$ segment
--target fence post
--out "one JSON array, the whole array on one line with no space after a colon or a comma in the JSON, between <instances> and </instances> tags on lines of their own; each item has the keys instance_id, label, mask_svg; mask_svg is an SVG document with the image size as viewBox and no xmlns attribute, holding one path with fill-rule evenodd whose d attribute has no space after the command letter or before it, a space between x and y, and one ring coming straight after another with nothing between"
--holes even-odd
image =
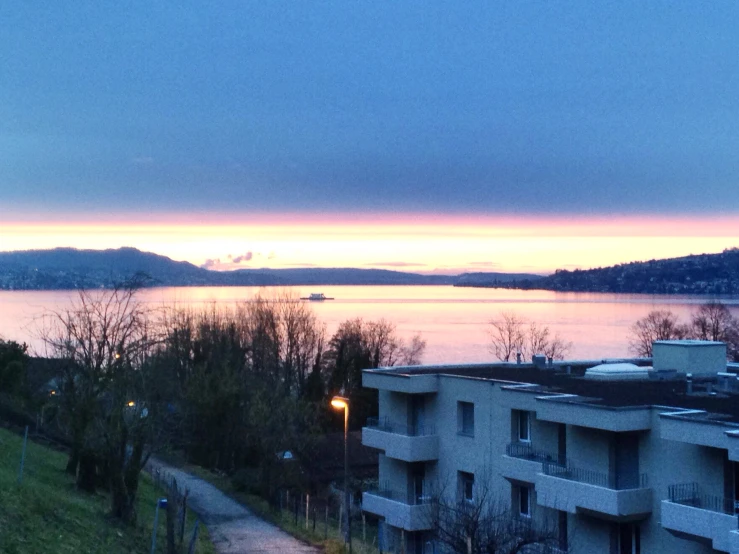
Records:
<instances>
[{"instance_id":1,"label":"fence post","mask_svg":"<svg viewBox=\"0 0 739 554\"><path fill-rule=\"evenodd\" d=\"M19 470L18 480L18 484L22 484L23 475L25 460L27 443L28 433L28 424L25 428L24 441L23 439L22 453Z\"/></svg>"},{"instance_id":2,"label":"fence post","mask_svg":"<svg viewBox=\"0 0 739 554\"><path fill-rule=\"evenodd\" d=\"M177 513L179 502L179 493L176 480L173 476L169 482L169 486L167 494L166 527L166 533L167 545L166 550L168 554L176 554L175 533L175 526L177 522Z\"/></svg>"},{"instance_id":3,"label":"fence post","mask_svg":"<svg viewBox=\"0 0 739 554\"><path fill-rule=\"evenodd\" d=\"M363 512L362 514L362 520L363 538L363 542L367 543L366 542L366 516Z\"/></svg>"},{"instance_id":4,"label":"fence post","mask_svg":"<svg viewBox=\"0 0 739 554\"><path fill-rule=\"evenodd\" d=\"M158 520L159 510L160 506L165 507L167 506L167 499L165 498L158 499L156 504L154 520L152 536L151 547L150 553L154 554L156 546L157 533L158 529Z\"/></svg>"},{"instance_id":5,"label":"fence post","mask_svg":"<svg viewBox=\"0 0 739 554\"><path fill-rule=\"evenodd\" d=\"M294 506L294 523L297 528L298 522L299 502L299 496L296 496Z\"/></svg>"},{"instance_id":6,"label":"fence post","mask_svg":"<svg viewBox=\"0 0 739 554\"><path fill-rule=\"evenodd\" d=\"M199 520L196 520L194 526L193 533L190 542L188 550L188 554L194 554L196 541L198 536L199 524Z\"/></svg>"},{"instance_id":7,"label":"fence post","mask_svg":"<svg viewBox=\"0 0 739 554\"><path fill-rule=\"evenodd\" d=\"M343 520L343 506L342 504L339 508L339 527L338 525L339 533L340 533L342 528L343 528L342 524Z\"/></svg>"},{"instance_id":8,"label":"fence post","mask_svg":"<svg viewBox=\"0 0 739 554\"><path fill-rule=\"evenodd\" d=\"M328 504L327 502L325 509L325 515L324 536L324 540L327 540L328 536L328 521L329 509Z\"/></svg>"},{"instance_id":9,"label":"fence post","mask_svg":"<svg viewBox=\"0 0 739 554\"><path fill-rule=\"evenodd\" d=\"M305 522L305 529L308 530L309 528L309 513L310 499L310 495L306 493Z\"/></svg>"},{"instance_id":10,"label":"fence post","mask_svg":"<svg viewBox=\"0 0 739 554\"><path fill-rule=\"evenodd\" d=\"M179 543L180 545L184 544L184 538L185 526L187 511L187 504L189 492L189 489L186 489L183 497L181 507L182 511L181 515L179 535Z\"/></svg>"}]
</instances>

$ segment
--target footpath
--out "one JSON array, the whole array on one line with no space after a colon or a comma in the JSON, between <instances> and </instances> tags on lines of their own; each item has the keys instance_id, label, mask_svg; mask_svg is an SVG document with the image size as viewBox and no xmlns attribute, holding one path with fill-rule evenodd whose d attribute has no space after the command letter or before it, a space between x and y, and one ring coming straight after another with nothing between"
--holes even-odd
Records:
<instances>
[{"instance_id":1,"label":"footpath","mask_svg":"<svg viewBox=\"0 0 739 554\"><path fill-rule=\"evenodd\" d=\"M170 466L158 460L152 459L146 468L151 472L158 470L175 478L179 489L189 489L188 506L199 515L200 519L207 527L216 550L221 554L263 553L296 554L318 554L320 550L293 537L276 526L256 516L247 508L229 497L211 484L193 475Z\"/></svg>"}]
</instances>

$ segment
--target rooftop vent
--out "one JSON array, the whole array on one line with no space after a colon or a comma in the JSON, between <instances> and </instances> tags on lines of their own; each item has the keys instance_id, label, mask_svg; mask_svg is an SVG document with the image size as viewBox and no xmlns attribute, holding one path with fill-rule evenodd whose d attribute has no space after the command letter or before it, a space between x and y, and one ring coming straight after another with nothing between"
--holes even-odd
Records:
<instances>
[{"instance_id":1,"label":"rooftop vent","mask_svg":"<svg viewBox=\"0 0 739 554\"><path fill-rule=\"evenodd\" d=\"M597 380L619 381L624 380L628 380L645 379L649 378L648 368L639 366L629 363L611 363L609 364L601 364L593 367L586 370L585 374L585 378Z\"/></svg>"}]
</instances>

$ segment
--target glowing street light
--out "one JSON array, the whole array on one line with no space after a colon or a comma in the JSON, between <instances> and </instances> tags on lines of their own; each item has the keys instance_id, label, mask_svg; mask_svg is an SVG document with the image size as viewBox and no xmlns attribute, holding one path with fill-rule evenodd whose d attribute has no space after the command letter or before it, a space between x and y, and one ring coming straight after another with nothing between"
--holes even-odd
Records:
<instances>
[{"instance_id":1,"label":"glowing street light","mask_svg":"<svg viewBox=\"0 0 739 554\"><path fill-rule=\"evenodd\" d=\"M348 449L348 431L349 409L349 399L339 396L334 396L331 401L331 406L335 409L344 411L344 491L345 533L345 541L349 548L349 552L351 552L351 530L349 504L350 504L350 497L348 483L349 466Z\"/></svg>"},{"instance_id":2,"label":"glowing street light","mask_svg":"<svg viewBox=\"0 0 739 554\"><path fill-rule=\"evenodd\" d=\"M336 396L332 398L331 403L332 406L337 409L347 409L348 411L348 399L342 397Z\"/></svg>"}]
</instances>

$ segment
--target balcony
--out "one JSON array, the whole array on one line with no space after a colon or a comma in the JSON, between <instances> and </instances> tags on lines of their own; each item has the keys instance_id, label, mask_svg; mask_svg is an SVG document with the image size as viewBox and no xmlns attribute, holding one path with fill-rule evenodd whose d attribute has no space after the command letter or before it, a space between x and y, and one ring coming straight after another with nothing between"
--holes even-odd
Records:
<instances>
[{"instance_id":1,"label":"balcony","mask_svg":"<svg viewBox=\"0 0 739 554\"><path fill-rule=\"evenodd\" d=\"M536 476L537 501L540 505L572 513L584 513L610 520L623 521L639 519L647 516L652 510L652 490L648 488L646 474L636 475L630 478L622 474L598 472L577 467L569 462L564 466L546 462L541 465L543 471Z\"/></svg>"},{"instance_id":2,"label":"balcony","mask_svg":"<svg viewBox=\"0 0 739 554\"><path fill-rule=\"evenodd\" d=\"M529 483L535 483L536 475L542 472L542 463L556 463L556 457L550 454L534 449L531 444L517 442L506 445L506 455L502 458L500 466L502 476L508 479Z\"/></svg>"},{"instance_id":3,"label":"balcony","mask_svg":"<svg viewBox=\"0 0 739 554\"><path fill-rule=\"evenodd\" d=\"M735 529L730 532L729 537L729 548L728 552L731 554L739 554L739 529Z\"/></svg>"},{"instance_id":4,"label":"balcony","mask_svg":"<svg viewBox=\"0 0 739 554\"><path fill-rule=\"evenodd\" d=\"M385 488L363 493L362 502L362 510L383 517L388 525L410 531L428 530L433 527L430 497L422 497Z\"/></svg>"},{"instance_id":5,"label":"balcony","mask_svg":"<svg viewBox=\"0 0 739 554\"><path fill-rule=\"evenodd\" d=\"M739 552L739 542L733 551L731 544L735 542L732 533L739 529L739 521L737 517L734 500L721 497L703 494L698 484L694 483L673 485L668 488L668 500L662 501L662 511L661 518L662 526L672 533L683 538L698 540L710 540L713 549L724 552Z\"/></svg>"},{"instance_id":6,"label":"balcony","mask_svg":"<svg viewBox=\"0 0 739 554\"><path fill-rule=\"evenodd\" d=\"M426 426L422 425L410 426L391 423L385 418L370 418L362 431L362 443L367 446L384 450L387 457L409 462L415 462L437 460L439 455L439 442L433 426Z\"/></svg>"}]
</instances>

